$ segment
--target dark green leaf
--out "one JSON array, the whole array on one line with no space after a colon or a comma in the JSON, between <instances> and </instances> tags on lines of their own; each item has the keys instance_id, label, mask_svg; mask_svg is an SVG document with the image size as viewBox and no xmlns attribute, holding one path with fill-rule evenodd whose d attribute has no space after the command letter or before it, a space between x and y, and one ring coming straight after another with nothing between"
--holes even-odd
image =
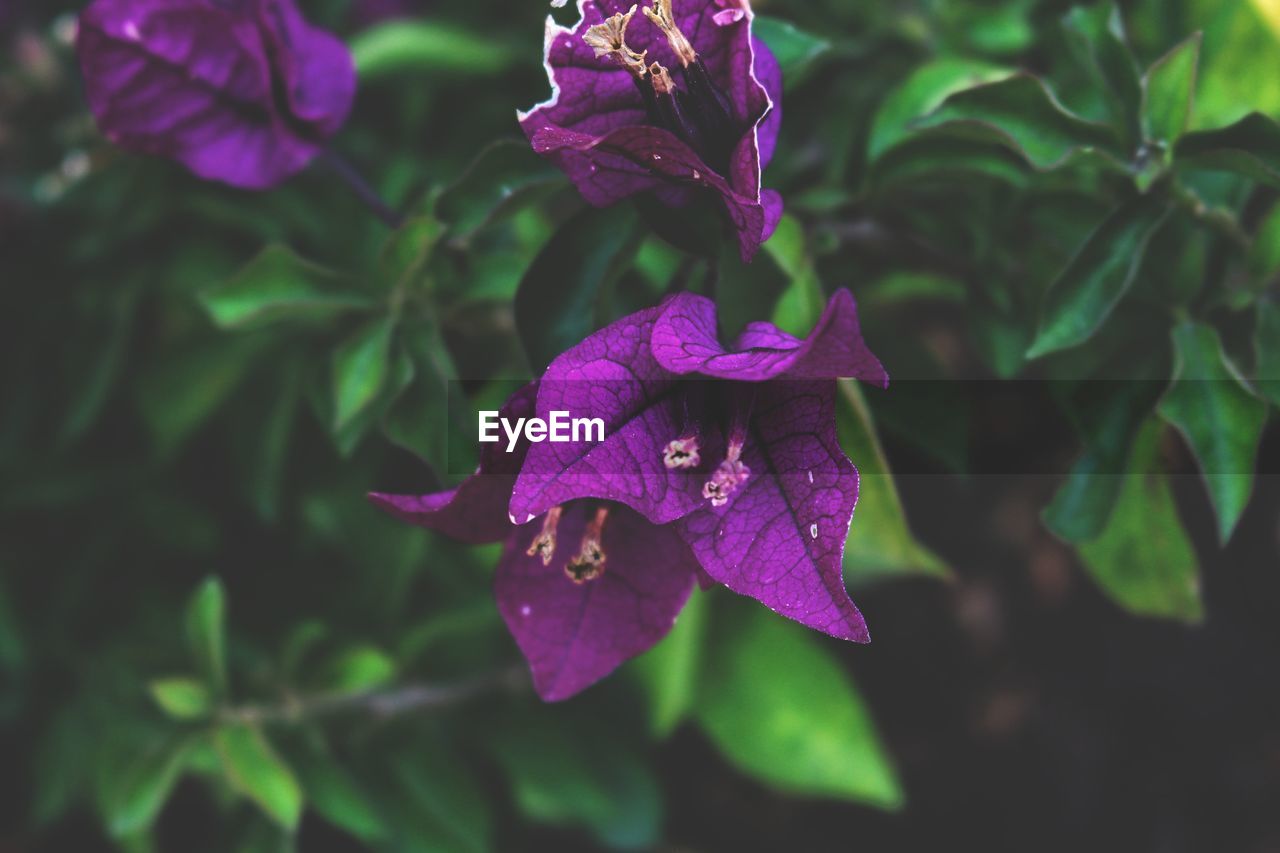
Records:
<instances>
[{"instance_id":1,"label":"dark green leaf","mask_svg":"<svg viewBox=\"0 0 1280 853\"><path fill-rule=\"evenodd\" d=\"M140 751L114 777L103 802L105 822L110 833L117 838L128 836L149 828L158 816L184 769L193 742L188 738L165 738L154 742Z\"/></svg>"},{"instance_id":2,"label":"dark green leaf","mask_svg":"<svg viewBox=\"0 0 1280 853\"><path fill-rule=\"evenodd\" d=\"M221 583L215 576L205 580L191 598L186 611L186 632L189 647L198 670L212 687L215 695L225 695L227 686L225 626L225 594Z\"/></svg>"},{"instance_id":3,"label":"dark green leaf","mask_svg":"<svg viewBox=\"0 0 1280 853\"><path fill-rule=\"evenodd\" d=\"M1228 127L1191 133L1182 137L1175 148L1175 160L1181 166L1188 168L1232 172L1273 187L1280 187L1280 126L1270 118L1254 112Z\"/></svg>"},{"instance_id":4,"label":"dark green leaf","mask_svg":"<svg viewBox=\"0 0 1280 853\"><path fill-rule=\"evenodd\" d=\"M1093 232L1073 259L1049 288L1037 337L1027 353L1029 358L1037 358L1084 343L1096 333L1132 285L1140 268L1149 242L1166 218L1169 209L1158 199L1150 196L1141 196L1118 208Z\"/></svg>"},{"instance_id":5,"label":"dark green leaf","mask_svg":"<svg viewBox=\"0 0 1280 853\"><path fill-rule=\"evenodd\" d=\"M385 839L389 832L386 824L368 790L333 758L317 750L295 757L293 762L310 806L326 820L367 843Z\"/></svg>"},{"instance_id":6,"label":"dark green leaf","mask_svg":"<svg viewBox=\"0 0 1280 853\"><path fill-rule=\"evenodd\" d=\"M515 300L516 324L531 365L539 372L559 354L578 343L594 330L595 305L600 291L619 272L638 246L637 222L629 205L618 205L604 210L588 209L566 222L525 273Z\"/></svg>"},{"instance_id":7,"label":"dark green leaf","mask_svg":"<svg viewBox=\"0 0 1280 853\"><path fill-rule=\"evenodd\" d=\"M1144 77L1142 110L1143 130L1147 139L1172 145L1184 134L1190 122L1194 100L1197 73L1202 37L1198 34L1178 45L1153 65Z\"/></svg>"},{"instance_id":8,"label":"dark green leaf","mask_svg":"<svg viewBox=\"0 0 1280 853\"><path fill-rule=\"evenodd\" d=\"M579 719L526 711L518 725L505 727L494 744L495 757L510 779L517 807L530 818L546 823L586 825L609 846L651 850L658 840L663 808L657 782L640 756L600 725Z\"/></svg>"},{"instance_id":9,"label":"dark green leaf","mask_svg":"<svg viewBox=\"0 0 1280 853\"><path fill-rule=\"evenodd\" d=\"M266 338L235 336L170 353L163 361L155 362L141 378L138 389L138 401L141 412L155 438L162 455L176 451L190 435L212 417L234 392L269 343Z\"/></svg>"},{"instance_id":10,"label":"dark green leaf","mask_svg":"<svg viewBox=\"0 0 1280 853\"><path fill-rule=\"evenodd\" d=\"M1167 479L1159 468L1159 422L1149 421L1136 441L1128 471L1122 478L1123 482L1115 508L1106 527L1096 539L1079 546L1079 552L1091 575L1112 599L1133 613L1194 623L1203 619L1203 606L1200 600L1196 554L1181 524Z\"/></svg>"},{"instance_id":11,"label":"dark green leaf","mask_svg":"<svg viewBox=\"0 0 1280 853\"><path fill-rule=\"evenodd\" d=\"M1259 302L1257 308L1257 324L1255 336L1255 344L1257 361L1256 382L1258 389L1275 405L1280 406L1280 306L1271 298Z\"/></svg>"},{"instance_id":12,"label":"dark green leaf","mask_svg":"<svg viewBox=\"0 0 1280 853\"><path fill-rule=\"evenodd\" d=\"M644 684L649 701L651 727L658 738L668 737L694 709L701 677L701 659L706 630L707 605L706 596L695 590L667 637L636 661L635 670Z\"/></svg>"},{"instance_id":13,"label":"dark green leaf","mask_svg":"<svg viewBox=\"0 0 1280 853\"><path fill-rule=\"evenodd\" d=\"M450 384L457 379L456 368L442 335L434 324L423 322L405 326L402 335L404 348L414 367L413 382L388 414L384 426L387 436L396 444L416 454L441 474L448 474L447 445L451 425L449 400Z\"/></svg>"},{"instance_id":14,"label":"dark green leaf","mask_svg":"<svg viewBox=\"0 0 1280 853\"><path fill-rule=\"evenodd\" d=\"M790 87L807 72L815 61L832 50L830 41L798 28L791 22L765 15L756 15L752 25L752 34L762 40L778 60L783 72L784 81Z\"/></svg>"},{"instance_id":15,"label":"dark green leaf","mask_svg":"<svg viewBox=\"0 0 1280 853\"><path fill-rule=\"evenodd\" d=\"M539 190L563 185L562 173L546 159L535 153L525 139L511 139L494 142L482 151L459 179L440 194L435 201L434 214L448 226L455 237L466 239L478 229L492 221L501 211Z\"/></svg>"},{"instance_id":16,"label":"dark green leaf","mask_svg":"<svg viewBox=\"0 0 1280 853\"><path fill-rule=\"evenodd\" d=\"M180 720L200 719L209 715L213 708L213 698L208 687L204 682L190 678L175 677L153 680L148 686L153 699L163 712L172 718Z\"/></svg>"},{"instance_id":17,"label":"dark green leaf","mask_svg":"<svg viewBox=\"0 0 1280 853\"><path fill-rule=\"evenodd\" d=\"M436 21L416 20L394 20L366 29L351 40L350 47L361 83L367 83L391 75L447 72L453 74L484 75L497 73L507 68L518 54L501 44L495 44L493 37Z\"/></svg>"},{"instance_id":18,"label":"dark green leaf","mask_svg":"<svg viewBox=\"0 0 1280 853\"><path fill-rule=\"evenodd\" d=\"M252 800L268 817L287 830L296 830L303 810L303 793L292 771L278 756L259 729L248 725L228 725L218 729L214 736L214 744L221 759L224 773L232 788Z\"/></svg>"},{"instance_id":19,"label":"dark green leaf","mask_svg":"<svg viewBox=\"0 0 1280 853\"><path fill-rule=\"evenodd\" d=\"M1086 120L1068 111L1039 79L1026 74L1018 74L1006 79L951 94L938 109L914 123L917 129L938 128L958 137L996 142L1007 146L1022 156L1037 169L1048 170L1058 167L1077 157L1098 152L1111 155L1112 163L1117 162L1114 155L1119 143L1113 131L1106 126Z\"/></svg>"},{"instance_id":20,"label":"dark green leaf","mask_svg":"<svg viewBox=\"0 0 1280 853\"><path fill-rule=\"evenodd\" d=\"M935 111L952 94L1009 77L1013 72L1009 69L978 61L953 58L941 58L921 67L887 96L877 111L872 126L868 143L868 159L874 161L911 136L913 122Z\"/></svg>"},{"instance_id":21,"label":"dark green leaf","mask_svg":"<svg viewBox=\"0 0 1280 853\"><path fill-rule=\"evenodd\" d=\"M434 248L444 230L440 222L430 216L420 216L408 220L388 238L383 247L379 261L383 279L389 289L399 290L402 298L403 290L412 286L430 259Z\"/></svg>"},{"instance_id":22,"label":"dark green leaf","mask_svg":"<svg viewBox=\"0 0 1280 853\"><path fill-rule=\"evenodd\" d=\"M1162 389L1159 382L1140 371L1127 380L1114 380L1109 375L1087 379L1079 383L1079 391L1066 403L1082 436L1084 452L1043 514L1044 523L1054 534L1068 542L1080 543L1092 540L1102 533L1118 500L1135 436L1154 406ZM1160 359L1162 377L1165 363Z\"/></svg>"},{"instance_id":23,"label":"dark green leaf","mask_svg":"<svg viewBox=\"0 0 1280 853\"><path fill-rule=\"evenodd\" d=\"M1093 77L1098 88L1108 100L1113 125L1122 129L1127 143L1133 146L1138 140L1139 131L1138 122L1139 106L1142 95L1137 65L1128 44L1120 11L1113 2L1103 2L1091 7L1079 6L1073 9L1063 21L1073 48Z\"/></svg>"},{"instance_id":24,"label":"dark green leaf","mask_svg":"<svg viewBox=\"0 0 1280 853\"><path fill-rule=\"evenodd\" d=\"M1177 360L1174 383L1162 399L1158 409L1161 416L1181 432L1197 457L1217 516L1220 540L1225 542L1230 538L1249 500L1253 487L1255 463L1262 432L1267 418L1267 406L1250 391L1224 352L1217 331L1211 326L1185 321L1173 330L1173 339Z\"/></svg>"},{"instance_id":25,"label":"dark green leaf","mask_svg":"<svg viewBox=\"0 0 1280 853\"><path fill-rule=\"evenodd\" d=\"M351 310L367 307L371 302L339 274L302 259L286 245L270 245L230 280L200 295L200 301L215 325L223 329L254 328L285 320L310 320L327 318Z\"/></svg>"},{"instance_id":26,"label":"dark green leaf","mask_svg":"<svg viewBox=\"0 0 1280 853\"><path fill-rule=\"evenodd\" d=\"M333 355L333 430L339 433L372 405L377 399L391 373L390 352L394 323L392 317L386 317L367 324L347 339Z\"/></svg>"},{"instance_id":27,"label":"dark green leaf","mask_svg":"<svg viewBox=\"0 0 1280 853\"><path fill-rule=\"evenodd\" d=\"M382 796L379 802L391 812L388 822L400 845L395 850L442 850L480 853L492 848L490 818L484 792L457 756L442 748L432 746L428 749L410 748L401 750L387 762L386 777L396 785L396 794Z\"/></svg>"},{"instance_id":28,"label":"dark green leaf","mask_svg":"<svg viewBox=\"0 0 1280 853\"><path fill-rule=\"evenodd\" d=\"M916 542L908 526L896 485L860 387L850 380L840 380L837 413L838 434L841 447L859 469L858 503L846 544L843 563L846 582L853 584L888 576L917 573L946 576L948 571L938 558Z\"/></svg>"},{"instance_id":29,"label":"dark green leaf","mask_svg":"<svg viewBox=\"0 0 1280 853\"><path fill-rule=\"evenodd\" d=\"M892 765L882 746L867 707L840 665L830 655L825 647L838 645L751 603L742 603L738 617L719 634L708 653L705 685L696 717L721 752L738 768L785 791L853 800L886 809L899 809L904 797Z\"/></svg>"}]
</instances>

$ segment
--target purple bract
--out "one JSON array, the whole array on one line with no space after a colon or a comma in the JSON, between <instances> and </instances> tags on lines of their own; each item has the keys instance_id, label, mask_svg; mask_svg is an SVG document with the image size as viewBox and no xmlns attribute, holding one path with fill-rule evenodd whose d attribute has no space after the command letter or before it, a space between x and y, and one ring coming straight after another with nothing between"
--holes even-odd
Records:
<instances>
[{"instance_id":1,"label":"purple bract","mask_svg":"<svg viewBox=\"0 0 1280 853\"><path fill-rule=\"evenodd\" d=\"M248 189L269 189L305 167L347 119L356 91L355 69L349 52L339 39L306 23L291 0L97 0L81 14L77 44L89 104L104 135L126 149L173 158L201 177Z\"/></svg>"},{"instance_id":2,"label":"purple bract","mask_svg":"<svg viewBox=\"0 0 1280 853\"><path fill-rule=\"evenodd\" d=\"M533 148L562 167L589 203L603 207L645 192L672 206L685 206L701 191L719 196L746 261L772 233L782 214L782 197L761 187L761 172L773 156L780 125L781 71L775 58L752 33L752 14L748 0L655 0L638 15L636 6L616 0L579 0L580 21L568 30L548 19L544 55L553 91L551 99L519 117Z\"/></svg>"},{"instance_id":3,"label":"purple bract","mask_svg":"<svg viewBox=\"0 0 1280 853\"><path fill-rule=\"evenodd\" d=\"M722 584L796 621L839 638L867 642L866 624L843 586L841 560L858 492L858 473L837 444L834 379L847 376L886 386L887 373L863 342L852 295L839 291L810 335L801 341L766 323L750 324L729 349L719 344L715 306L705 298L684 293L604 328L552 362L543 378L512 398L502 416L550 418L553 411L604 420L604 441L521 443L514 454L486 444L479 471L453 492L421 497L372 496L375 502L403 519L468 542L507 541L497 578L498 607L531 666L539 693L546 699L563 699L594 682L665 635L696 581Z\"/></svg>"}]
</instances>

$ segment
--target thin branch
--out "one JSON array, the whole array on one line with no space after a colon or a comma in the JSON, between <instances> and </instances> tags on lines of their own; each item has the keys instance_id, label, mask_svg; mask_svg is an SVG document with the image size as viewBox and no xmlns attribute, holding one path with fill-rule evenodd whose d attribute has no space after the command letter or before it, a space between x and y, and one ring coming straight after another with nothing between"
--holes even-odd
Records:
<instances>
[{"instance_id":1,"label":"thin branch","mask_svg":"<svg viewBox=\"0 0 1280 853\"><path fill-rule=\"evenodd\" d=\"M361 713L381 720L414 713L435 711L453 707L489 693L521 693L529 688L528 672L522 667L513 667L456 684L436 685L407 685L373 692L350 694L326 694L306 697L288 696L278 705L250 705L226 708L217 715L221 722L245 724L297 723L349 713Z\"/></svg>"},{"instance_id":2,"label":"thin branch","mask_svg":"<svg viewBox=\"0 0 1280 853\"><path fill-rule=\"evenodd\" d=\"M404 217L389 206L350 163L332 150L326 150L321 156L321 160L326 167L340 178L357 198L376 216L392 229L397 231L404 223Z\"/></svg>"}]
</instances>

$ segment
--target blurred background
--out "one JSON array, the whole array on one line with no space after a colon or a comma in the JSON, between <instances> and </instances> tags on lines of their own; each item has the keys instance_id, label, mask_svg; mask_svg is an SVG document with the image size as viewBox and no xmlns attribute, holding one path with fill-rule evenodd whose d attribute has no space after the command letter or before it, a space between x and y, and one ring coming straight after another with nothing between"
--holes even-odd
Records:
<instances>
[{"instance_id":1,"label":"blurred background","mask_svg":"<svg viewBox=\"0 0 1280 853\"><path fill-rule=\"evenodd\" d=\"M784 64L782 146L764 181L786 195L789 217L754 265L666 244L635 205L594 213L522 140L514 116L548 91L540 56L546 4L532 0L303 0L304 13L351 44L362 79L355 112L333 147L410 220L394 235L320 165L267 194L246 194L199 181L175 164L126 154L101 139L85 106L72 46L78 3L0 0L0 775L0 850L933 850L944 844L989 850L1280 851L1280 620L1280 438L1269 413L1280 397L1280 131L1266 117L1280 117L1280 4L1267 0L1142 0L1113 7L1027 0L772 0L756 3L758 31ZM683 286L716 286L727 331L759 318L806 330L825 290L852 288L869 342L896 381L890 391L842 389L841 442L864 476L844 569L875 640L862 648L807 632L724 590L699 593L665 643L567 704L538 703L490 597L496 548L467 548L379 516L363 499L368 490L428 492L470 470L474 426L459 413L490 404L591 330ZM1154 103L1195 104L1170 121Z\"/></svg>"}]
</instances>

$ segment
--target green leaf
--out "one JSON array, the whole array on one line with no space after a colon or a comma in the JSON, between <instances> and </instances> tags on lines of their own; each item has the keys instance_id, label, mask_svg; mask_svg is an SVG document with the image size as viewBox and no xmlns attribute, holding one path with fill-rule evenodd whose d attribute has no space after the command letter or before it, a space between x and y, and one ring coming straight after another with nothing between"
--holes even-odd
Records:
<instances>
[{"instance_id":1,"label":"green leaf","mask_svg":"<svg viewBox=\"0 0 1280 853\"><path fill-rule=\"evenodd\" d=\"M200 294L200 302L216 326L223 329L257 328L285 320L311 320L328 318L350 310L368 307L371 300L356 290L339 274L300 258L287 246L276 244L267 247L230 280Z\"/></svg>"},{"instance_id":2,"label":"green leaf","mask_svg":"<svg viewBox=\"0 0 1280 853\"><path fill-rule=\"evenodd\" d=\"M113 776L112 783L102 804L107 828L113 837L122 838L146 830L155 822L183 771L193 742L190 738L165 738L154 741L149 746L136 753L117 775Z\"/></svg>"},{"instance_id":3,"label":"green leaf","mask_svg":"<svg viewBox=\"0 0 1280 853\"><path fill-rule=\"evenodd\" d=\"M1071 45L1090 72L1098 89L1107 100L1113 124L1124 131L1126 147L1136 144L1139 132L1138 117L1142 95L1137 65L1127 42L1123 19L1115 3L1105 2L1090 7L1077 6L1064 18L1064 25Z\"/></svg>"},{"instance_id":4,"label":"green leaf","mask_svg":"<svg viewBox=\"0 0 1280 853\"><path fill-rule=\"evenodd\" d=\"M1145 139L1162 142L1172 145L1183 135L1189 125L1193 108L1197 73L1202 37L1198 33L1176 46L1150 68L1143 80L1142 122Z\"/></svg>"},{"instance_id":5,"label":"green leaf","mask_svg":"<svg viewBox=\"0 0 1280 853\"><path fill-rule=\"evenodd\" d=\"M783 78L788 87L794 85L813 65L820 58L829 52L832 46L830 41L798 28L791 22L770 16L756 14L752 24L752 34L763 41L777 59L783 72Z\"/></svg>"},{"instance_id":6,"label":"green leaf","mask_svg":"<svg viewBox=\"0 0 1280 853\"><path fill-rule=\"evenodd\" d=\"M938 558L916 542L908 526L896 485L860 387L852 380L840 380L837 406L837 422L840 445L857 467L859 475L859 491L858 502L844 552L844 576L848 584L887 576L918 573L946 576L950 573Z\"/></svg>"},{"instance_id":7,"label":"green leaf","mask_svg":"<svg viewBox=\"0 0 1280 853\"><path fill-rule=\"evenodd\" d=\"M391 410L412 385L416 376L417 366L407 350L406 344L403 340L390 356L389 373L374 400L333 434L335 444L341 456L348 459L372 427L381 422L385 423ZM407 326L406 330L411 330L413 326Z\"/></svg>"},{"instance_id":8,"label":"green leaf","mask_svg":"<svg viewBox=\"0 0 1280 853\"><path fill-rule=\"evenodd\" d=\"M225 695L227 686L225 632L225 594L221 582L215 577L210 577L203 582L193 595L186 609L186 630L188 645L198 670L210 685L216 697Z\"/></svg>"},{"instance_id":9,"label":"green leaf","mask_svg":"<svg viewBox=\"0 0 1280 853\"><path fill-rule=\"evenodd\" d=\"M388 414L384 426L387 437L396 444L414 453L442 474L448 473L447 448L451 424L449 399L450 385L458 379L452 356L438 327L434 323L420 322L405 327L402 337L404 349L414 368L412 383Z\"/></svg>"},{"instance_id":10,"label":"green leaf","mask_svg":"<svg viewBox=\"0 0 1280 853\"><path fill-rule=\"evenodd\" d=\"M174 719L181 720L201 719L209 715L213 708L213 698L207 685L201 681L191 678L175 677L153 680L148 686L152 698L164 713Z\"/></svg>"},{"instance_id":11,"label":"green leaf","mask_svg":"<svg viewBox=\"0 0 1280 853\"><path fill-rule=\"evenodd\" d=\"M389 835L389 830L374 801L361 783L330 756L314 750L294 757L293 762L310 806L326 820L367 843L383 840Z\"/></svg>"},{"instance_id":12,"label":"green leaf","mask_svg":"<svg viewBox=\"0 0 1280 853\"><path fill-rule=\"evenodd\" d=\"M803 225L794 216L786 215L781 220L773 236L764 245L765 250L790 281L774 310L773 323L790 334L803 338L812 330L825 309L826 299L809 251Z\"/></svg>"},{"instance_id":13,"label":"green leaf","mask_svg":"<svg viewBox=\"0 0 1280 853\"><path fill-rule=\"evenodd\" d=\"M221 759L224 773L230 786L253 801L268 817L287 830L295 830L300 820L304 802L301 788L291 769L281 760L259 729L248 725L229 725L218 729L214 735L214 745Z\"/></svg>"},{"instance_id":14,"label":"green leaf","mask_svg":"<svg viewBox=\"0 0 1280 853\"><path fill-rule=\"evenodd\" d=\"M1106 374L1079 382L1079 391L1065 404L1082 435L1084 452L1042 516L1047 528L1061 539L1075 544L1093 540L1103 532L1119 498L1133 442L1143 422L1150 414L1162 389L1156 373L1162 378L1167 375L1167 365L1162 358L1149 372L1140 368L1124 381L1114 381Z\"/></svg>"},{"instance_id":15,"label":"green leaf","mask_svg":"<svg viewBox=\"0 0 1280 853\"><path fill-rule=\"evenodd\" d=\"M1022 72L1006 79L951 94L938 109L914 123L917 129L936 128L960 138L995 142L1009 147L1037 169L1050 171L1078 157L1097 153L1108 154L1112 163L1118 162L1114 154L1119 144L1114 132L1107 126L1089 121L1068 111L1039 79Z\"/></svg>"},{"instance_id":16,"label":"green leaf","mask_svg":"<svg viewBox=\"0 0 1280 853\"><path fill-rule=\"evenodd\" d=\"M161 455L167 455L177 450L193 432L206 423L237 389L269 342L266 338L255 336L228 337L167 353L163 359L152 363L138 384L138 400L140 411L152 434Z\"/></svg>"},{"instance_id":17,"label":"green leaf","mask_svg":"<svg viewBox=\"0 0 1280 853\"><path fill-rule=\"evenodd\" d=\"M1274 188L1280 188L1280 126L1270 118L1254 112L1228 127L1191 133L1182 137L1175 148L1175 161L1183 168L1223 171L1239 174Z\"/></svg>"},{"instance_id":18,"label":"green leaf","mask_svg":"<svg viewBox=\"0 0 1280 853\"><path fill-rule=\"evenodd\" d=\"M877 111L873 121L868 143L868 159L874 161L911 136L913 122L935 111L953 94L1009 77L1013 72L1009 69L983 62L956 58L940 58L922 66L888 95Z\"/></svg>"},{"instance_id":19,"label":"green leaf","mask_svg":"<svg viewBox=\"0 0 1280 853\"><path fill-rule=\"evenodd\" d=\"M1211 326L1185 321L1173 330L1173 341L1177 359L1174 382L1158 406L1159 414L1181 432L1195 454L1205 478L1211 500L1217 514L1220 540L1225 543L1231 536L1249 500L1253 487L1256 456L1267 417L1267 405L1250 391L1225 353L1217 331Z\"/></svg>"},{"instance_id":20,"label":"green leaf","mask_svg":"<svg viewBox=\"0 0 1280 853\"><path fill-rule=\"evenodd\" d=\"M751 603L742 603L734 620L715 639L710 649L701 701L697 711L698 721L722 753L740 769L786 792L847 799L886 809L900 809L904 796L892 765L882 747L868 709L841 666L830 655L825 646L836 644Z\"/></svg>"},{"instance_id":21,"label":"green leaf","mask_svg":"<svg viewBox=\"0 0 1280 853\"><path fill-rule=\"evenodd\" d=\"M1196 16L1197 23L1204 21L1205 39L1195 120L1197 128L1214 127L1234 122L1249 112L1280 113L1280 34L1272 24L1274 20L1274 0L1200 0Z\"/></svg>"},{"instance_id":22,"label":"green leaf","mask_svg":"<svg viewBox=\"0 0 1280 853\"><path fill-rule=\"evenodd\" d=\"M1257 304L1257 323L1255 335L1255 345L1257 360L1256 383L1258 390L1276 405L1280 407L1280 306L1273 299L1264 299Z\"/></svg>"},{"instance_id":23,"label":"green leaf","mask_svg":"<svg viewBox=\"0 0 1280 853\"><path fill-rule=\"evenodd\" d=\"M1167 216L1169 210L1158 198L1141 196L1123 205L1111 214L1093 233L1048 290L1038 333L1027 354L1027 358L1037 358L1084 343L1096 333L1132 285L1140 269L1148 244Z\"/></svg>"},{"instance_id":24,"label":"green leaf","mask_svg":"<svg viewBox=\"0 0 1280 853\"><path fill-rule=\"evenodd\" d=\"M482 151L457 181L444 190L435 200L434 211L437 218L448 225L455 238L468 239L478 230L491 222L503 211L546 188L564 186L563 174L552 164L535 152L524 138L500 140L491 144Z\"/></svg>"},{"instance_id":25,"label":"green leaf","mask_svg":"<svg viewBox=\"0 0 1280 853\"><path fill-rule=\"evenodd\" d=\"M638 229L633 209L627 205L618 205L604 210L586 209L565 223L528 269L520 283L515 302L516 325L531 365L539 372L557 356L589 335L595 328L594 320L597 298L600 292L624 267L638 247Z\"/></svg>"},{"instance_id":26,"label":"green leaf","mask_svg":"<svg viewBox=\"0 0 1280 853\"><path fill-rule=\"evenodd\" d=\"M393 317L384 317L366 325L353 334L335 351L333 359L333 431L340 432L367 410L378 398L391 372L390 351L394 325Z\"/></svg>"},{"instance_id":27,"label":"green leaf","mask_svg":"<svg viewBox=\"0 0 1280 853\"><path fill-rule=\"evenodd\" d=\"M1136 441L1115 509L1106 527L1096 539L1079 546L1080 555L1096 582L1117 603L1136 614L1196 623L1203 619L1203 605L1200 601L1196 554L1179 518L1167 478L1159 467L1160 424L1152 419L1144 427Z\"/></svg>"},{"instance_id":28,"label":"green leaf","mask_svg":"<svg viewBox=\"0 0 1280 853\"><path fill-rule=\"evenodd\" d=\"M631 849L653 849L660 837L662 802L657 781L642 757L599 722L570 716L526 709L515 723L503 727L495 735L492 745L494 756L508 776L519 811L535 821L558 825L586 825L606 845Z\"/></svg>"},{"instance_id":29,"label":"green leaf","mask_svg":"<svg viewBox=\"0 0 1280 853\"><path fill-rule=\"evenodd\" d=\"M386 685L394 680L398 669L394 660L382 650L370 645L361 645L345 649L330 660L325 668L321 683L324 689L336 693L357 693L366 692Z\"/></svg>"},{"instance_id":30,"label":"green leaf","mask_svg":"<svg viewBox=\"0 0 1280 853\"><path fill-rule=\"evenodd\" d=\"M382 248L379 260L379 267L388 289L402 291L411 286L420 275L430 259L434 249L442 234L443 228L440 222L429 216L420 216L410 219L388 237Z\"/></svg>"},{"instance_id":31,"label":"green leaf","mask_svg":"<svg viewBox=\"0 0 1280 853\"><path fill-rule=\"evenodd\" d=\"M459 757L443 747L429 746L425 749L412 745L400 750L388 760L383 776L395 784L396 793L379 795L378 804L389 811L388 823L399 844L391 849L402 850L440 850L481 853L491 848L491 822L484 791Z\"/></svg>"},{"instance_id":32,"label":"green leaf","mask_svg":"<svg viewBox=\"0 0 1280 853\"><path fill-rule=\"evenodd\" d=\"M444 73L474 75L490 75L506 70L518 54L495 42L491 36L434 21L416 20L395 20L369 28L356 35L349 44L360 81L365 84L391 75Z\"/></svg>"},{"instance_id":33,"label":"green leaf","mask_svg":"<svg viewBox=\"0 0 1280 853\"><path fill-rule=\"evenodd\" d=\"M707 620L707 603L705 595L695 590L667 637L636 661L634 669L645 686L649 704L651 729L657 738L666 738L686 719L695 706L701 675L701 660Z\"/></svg>"}]
</instances>

